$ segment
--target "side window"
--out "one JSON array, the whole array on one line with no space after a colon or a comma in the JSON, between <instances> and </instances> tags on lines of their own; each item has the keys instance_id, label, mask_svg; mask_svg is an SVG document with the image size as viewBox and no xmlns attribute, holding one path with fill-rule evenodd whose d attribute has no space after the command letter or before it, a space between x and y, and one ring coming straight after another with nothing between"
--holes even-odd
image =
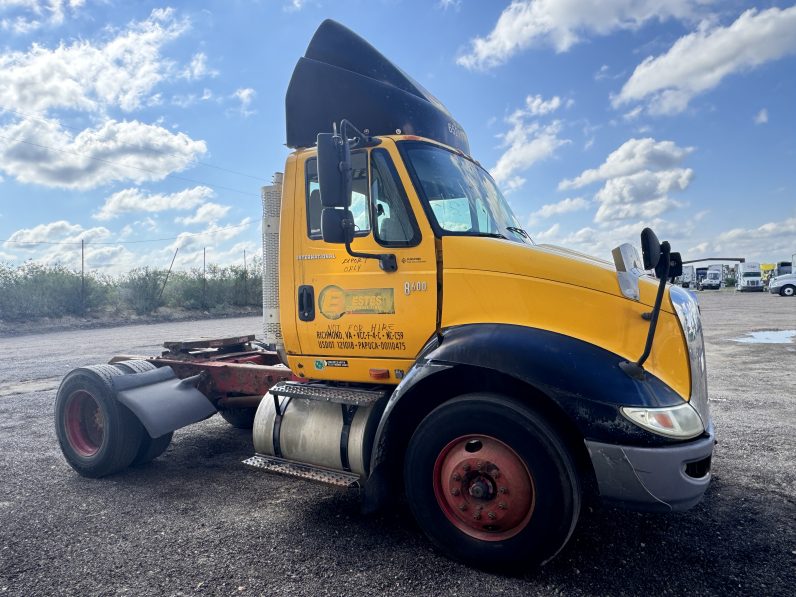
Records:
<instances>
[{"instance_id":1,"label":"side window","mask_svg":"<svg viewBox=\"0 0 796 597\"><path fill-rule=\"evenodd\" d=\"M351 210L356 228L356 236L366 235L370 229L370 215L368 207L368 186L367 155L364 151L352 152L352 173L353 177ZM321 220L322 206L319 188L317 169L317 158L311 158L305 162L306 186L305 192L306 194L307 232L310 239L321 239Z\"/></svg>"},{"instance_id":2,"label":"side window","mask_svg":"<svg viewBox=\"0 0 796 597\"><path fill-rule=\"evenodd\" d=\"M376 241L385 246L413 246L419 243L420 233L409 207L408 200L399 177L390 159L388 152L382 149L375 149L371 155L371 195L374 214L374 229Z\"/></svg>"}]
</instances>

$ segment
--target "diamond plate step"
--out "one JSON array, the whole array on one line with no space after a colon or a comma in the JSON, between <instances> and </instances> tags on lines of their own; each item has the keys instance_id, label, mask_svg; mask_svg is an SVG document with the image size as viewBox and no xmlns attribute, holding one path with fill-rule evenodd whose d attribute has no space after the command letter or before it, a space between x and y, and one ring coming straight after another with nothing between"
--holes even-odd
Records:
<instances>
[{"instance_id":1,"label":"diamond plate step","mask_svg":"<svg viewBox=\"0 0 796 597\"><path fill-rule=\"evenodd\" d=\"M302 463L293 462L281 458L259 454L255 455L243 461L244 464L271 472L288 476L346 488L360 487L360 476L354 473L334 470Z\"/></svg>"},{"instance_id":2,"label":"diamond plate step","mask_svg":"<svg viewBox=\"0 0 796 597\"><path fill-rule=\"evenodd\" d=\"M272 395L323 401L361 406L370 406L385 396L387 392L382 390L371 390L344 388L313 383L279 382L270 389Z\"/></svg>"}]
</instances>

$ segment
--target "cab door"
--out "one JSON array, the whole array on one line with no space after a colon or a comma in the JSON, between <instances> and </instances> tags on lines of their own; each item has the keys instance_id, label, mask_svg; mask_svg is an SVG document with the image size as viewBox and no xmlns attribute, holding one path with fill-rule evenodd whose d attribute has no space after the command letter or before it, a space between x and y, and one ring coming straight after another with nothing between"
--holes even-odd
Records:
<instances>
[{"instance_id":1,"label":"cab door","mask_svg":"<svg viewBox=\"0 0 796 597\"><path fill-rule=\"evenodd\" d=\"M393 142L385 139L382 144L369 150L355 150L352 154L353 188L351 211L355 219L356 233L351 247L354 252L395 254L398 266L397 271L388 273L380 269L378 260L350 256L343 245L325 243L321 238L320 222L321 206L318 186L316 158L311 155L304 161L305 217L297 217L294 233L296 311L296 323L302 355L310 357L308 377L357 381L365 368L377 365L389 369L392 360L413 361L424 345L437 329L437 263L435 239ZM405 369L399 368L390 378L399 377Z\"/></svg>"}]
</instances>

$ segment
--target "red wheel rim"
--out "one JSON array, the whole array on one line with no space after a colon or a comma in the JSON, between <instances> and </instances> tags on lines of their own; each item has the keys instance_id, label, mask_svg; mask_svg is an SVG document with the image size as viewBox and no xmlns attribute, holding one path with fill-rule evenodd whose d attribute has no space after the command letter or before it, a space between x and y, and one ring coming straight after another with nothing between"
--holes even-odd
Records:
<instances>
[{"instance_id":1,"label":"red wheel rim","mask_svg":"<svg viewBox=\"0 0 796 597\"><path fill-rule=\"evenodd\" d=\"M89 457L97 453L101 446L104 436L105 419L97 402L91 394L82 390L77 390L69 396L65 408L65 426L67 438L71 446L80 456Z\"/></svg>"},{"instance_id":2,"label":"red wheel rim","mask_svg":"<svg viewBox=\"0 0 796 597\"><path fill-rule=\"evenodd\" d=\"M514 536L526 527L533 514L535 502L535 491L533 478L524 462L513 449L498 439L483 435L468 435L457 438L443 448L436 460L433 473L433 488L438 505L451 523L462 532L476 539L490 541L501 541Z\"/></svg>"}]
</instances>

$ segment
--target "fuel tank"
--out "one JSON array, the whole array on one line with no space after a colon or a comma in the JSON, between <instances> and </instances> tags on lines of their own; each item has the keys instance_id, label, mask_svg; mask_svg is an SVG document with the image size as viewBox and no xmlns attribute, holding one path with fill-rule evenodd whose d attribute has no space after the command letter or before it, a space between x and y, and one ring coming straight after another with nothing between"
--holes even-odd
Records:
<instances>
[{"instance_id":1,"label":"fuel tank","mask_svg":"<svg viewBox=\"0 0 796 597\"><path fill-rule=\"evenodd\" d=\"M357 473L363 477L367 476L372 443L381 409L373 405L359 406L302 398L278 396L276 402L269 392L261 402L256 413L253 430L253 439L256 452L260 454L279 457L296 462ZM281 416L277 414L278 403Z\"/></svg>"}]
</instances>

